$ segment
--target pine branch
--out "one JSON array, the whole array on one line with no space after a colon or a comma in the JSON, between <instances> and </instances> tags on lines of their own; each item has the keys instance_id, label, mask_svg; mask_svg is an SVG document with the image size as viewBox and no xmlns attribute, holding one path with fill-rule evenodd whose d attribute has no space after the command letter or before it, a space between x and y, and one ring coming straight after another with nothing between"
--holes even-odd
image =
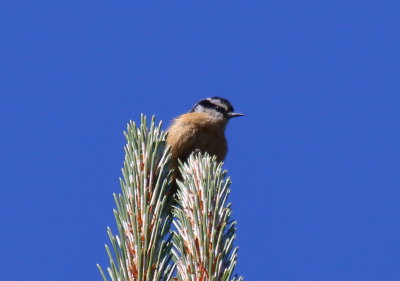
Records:
<instances>
[{"instance_id":1,"label":"pine branch","mask_svg":"<svg viewBox=\"0 0 400 281\"><path fill-rule=\"evenodd\" d=\"M171 260L172 237L169 233L172 219L171 212L171 197L169 193L171 186L171 173L169 169L169 150L166 145L166 133L161 130L161 122L155 127L153 116L149 129L147 128L146 117L141 115L141 127L137 128L135 123L131 121L128 125L125 134L127 141L125 148L125 159L122 171L123 177L120 181L123 194L113 195L118 209L114 212L119 234L115 236L108 227L108 233L112 246L111 250L106 244L106 250L111 264L106 268L112 281L167 281L171 280L174 266ZM102 277L106 281L106 276L102 268L98 265Z\"/></svg>"},{"instance_id":2,"label":"pine branch","mask_svg":"<svg viewBox=\"0 0 400 281\"><path fill-rule=\"evenodd\" d=\"M182 182L178 182L179 188L177 196L179 205L174 208L176 233L173 240L174 246L173 253L177 268L177 280L182 281L240 281L244 278L235 276L231 279L237 260L237 254L238 248L232 248L235 237L235 221L230 221L231 211L230 205L227 201L230 182L229 178L225 179L226 171L222 171L222 163L217 163L215 157L196 155L192 154L187 161L181 168Z\"/></svg>"}]
</instances>

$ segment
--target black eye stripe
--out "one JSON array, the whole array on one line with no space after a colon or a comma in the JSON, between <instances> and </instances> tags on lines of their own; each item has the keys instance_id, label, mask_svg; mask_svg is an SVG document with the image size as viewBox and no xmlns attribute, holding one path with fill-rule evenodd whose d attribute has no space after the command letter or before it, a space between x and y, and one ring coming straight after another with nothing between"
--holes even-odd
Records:
<instances>
[{"instance_id":1,"label":"black eye stripe","mask_svg":"<svg viewBox=\"0 0 400 281\"><path fill-rule=\"evenodd\" d=\"M212 108L220 112L224 112L226 110L223 107L213 103L211 101L207 100L203 100L198 104L206 108Z\"/></svg>"},{"instance_id":2,"label":"black eye stripe","mask_svg":"<svg viewBox=\"0 0 400 281\"><path fill-rule=\"evenodd\" d=\"M199 102L199 106L200 105L206 108L210 108L214 106L214 104L213 104L208 100L203 100Z\"/></svg>"},{"instance_id":3,"label":"black eye stripe","mask_svg":"<svg viewBox=\"0 0 400 281\"><path fill-rule=\"evenodd\" d=\"M224 113L225 111L226 110L222 107L217 105L214 105L214 108L219 112Z\"/></svg>"},{"instance_id":4,"label":"black eye stripe","mask_svg":"<svg viewBox=\"0 0 400 281\"><path fill-rule=\"evenodd\" d=\"M229 101L227 99L215 96L215 97L210 98L212 99L219 100L222 104L226 105L228 109L227 112L234 112L234 108L233 107ZM224 111L226 111L225 108Z\"/></svg>"},{"instance_id":5,"label":"black eye stripe","mask_svg":"<svg viewBox=\"0 0 400 281\"><path fill-rule=\"evenodd\" d=\"M205 109L212 109L219 112L223 114L225 114L228 112L232 112L234 111L233 107L229 101L223 98L217 97L212 97L214 98L205 99L200 101L194 106L190 112L194 112L198 110L197 109L201 107Z\"/></svg>"}]
</instances>

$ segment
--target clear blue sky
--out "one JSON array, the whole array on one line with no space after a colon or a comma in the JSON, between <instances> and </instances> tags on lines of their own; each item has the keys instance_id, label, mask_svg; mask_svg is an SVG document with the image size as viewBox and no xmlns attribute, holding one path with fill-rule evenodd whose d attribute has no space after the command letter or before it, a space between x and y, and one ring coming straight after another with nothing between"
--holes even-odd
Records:
<instances>
[{"instance_id":1,"label":"clear blue sky","mask_svg":"<svg viewBox=\"0 0 400 281\"><path fill-rule=\"evenodd\" d=\"M227 129L230 149L225 165L233 180L231 199L238 228L239 259L237 271L249 280L285 281L400 281L400 81L400 4L398 0L384 1L137 1L3 1L0 7L0 78L1 230L0 281L100 280L95 263L108 264L103 244L108 243L106 225L114 226L112 193L120 190L118 179L123 159L123 131L129 119L138 120L141 113L154 114L167 125L172 118L188 110L201 98L217 95L230 99L238 111L246 113L246 117L232 120Z\"/></svg>"}]
</instances>

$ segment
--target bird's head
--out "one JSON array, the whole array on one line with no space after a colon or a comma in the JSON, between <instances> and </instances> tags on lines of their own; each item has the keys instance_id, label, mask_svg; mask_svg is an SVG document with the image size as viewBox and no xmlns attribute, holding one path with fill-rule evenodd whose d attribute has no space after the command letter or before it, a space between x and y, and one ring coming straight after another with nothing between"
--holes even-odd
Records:
<instances>
[{"instance_id":1,"label":"bird's head","mask_svg":"<svg viewBox=\"0 0 400 281\"><path fill-rule=\"evenodd\" d=\"M202 112L206 113L215 118L223 120L228 120L235 117L245 116L241 113L235 113L232 104L226 99L219 97L210 97L212 98L207 98L200 101L194 105L190 112Z\"/></svg>"}]
</instances>

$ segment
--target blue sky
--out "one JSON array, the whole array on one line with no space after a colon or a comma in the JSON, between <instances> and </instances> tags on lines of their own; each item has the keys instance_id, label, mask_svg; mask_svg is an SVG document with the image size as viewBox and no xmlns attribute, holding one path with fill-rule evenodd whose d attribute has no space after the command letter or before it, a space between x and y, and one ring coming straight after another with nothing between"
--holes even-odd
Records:
<instances>
[{"instance_id":1,"label":"blue sky","mask_svg":"<svg viewBox=\"0 0 400 281\"><path fill-rule=\"evenodd\" d=\"M0 126L2 134L0 140L1 232L0 281L101 280L95 264L108 264L103 244L108 243L106 225L114 226L112 193L120 190L118 179L123 159L123 131L129 119L139 120L140 113L154 114L168 125L172 118L190 109L198 99L218 95L230 99L238 111L246 113L246 117L232 120L227 129L230 150L225 164L233 181L231 199L238 230L237 244L240 248L237 272L249 280L286 281L400 281L400 148L400 79L400 5L397 1L177 1L6 1L0 5Z\"/></svg>"}]
</instances>

